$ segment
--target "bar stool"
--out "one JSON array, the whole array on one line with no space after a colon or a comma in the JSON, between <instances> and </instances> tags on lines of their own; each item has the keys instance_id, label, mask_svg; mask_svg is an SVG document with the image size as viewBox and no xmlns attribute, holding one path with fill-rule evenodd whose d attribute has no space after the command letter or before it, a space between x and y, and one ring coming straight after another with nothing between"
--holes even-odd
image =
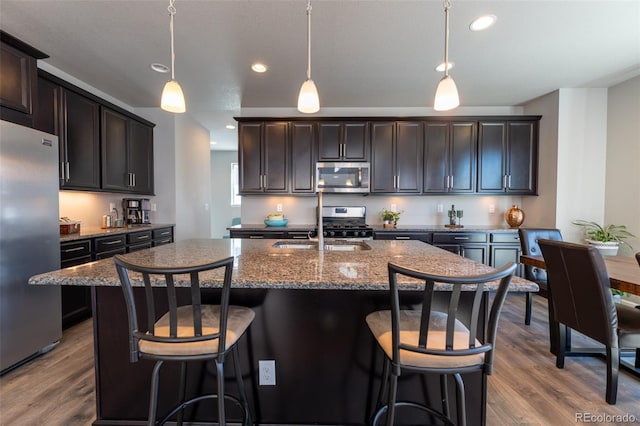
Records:
<instances>
[{"instance_id":1,"label":"bar stool","mask_svg":"<svg viewBox=\"0 0 640 426\"><path fill-rule=\"evenodd\" d=\"M371 423L375 426L386 412L386 426L394 425L396 407L411 407L440 418L447 425L466 425L465 389L461 373L480 371L489 376L492 371L498 320L516 264L511 263L494 272L472 276L438 276L388 263L391 304L391 310L373 312L366 317L366 321L378 344L385 354L382 382L378 399L378 408ZM398 380L403 371L418 373L435 373L440 375L442 403L442 412L415 401L396 401ZM424 297L421 310L400 310L398 283L398 275L425 281ZM499 280L499 286L491 305L484 342L480 342L476 337L478 324L483 324L485 310L481 308L486 283ZM437 311L433 305L435 282L451 285L447 312ZM454 375L456 386L457 419L450 418L447 385L448 374ZM473 295L472 304L461 304L462 292ZM382 405L383 396L386 390L388 403ZM468 328L460 318L468 318Z\"/></svg>"},{"instance_id":2,"label":"bar stool","mask_svg":"<svg viewBox=\"0 0 640 426\"><path fill-rule=\"evenodd\" d=\"M217 399L219 425L226 425L225 399L233 402L243 411L243 425L253 424L240 369L237 341L243 336L255 317L254 311L249 308L229 305L232 271L234 258L230 257L209 263L184 267L162 267L154 268L132 263L124 255L115 255L114 260L121 283L126 303L129 325L129 342L130 362L136 362L141 359L155 360L151 383L148 425L156 425L159 376L160 369L165 361L177 361L181 363L181 371L179 395L180 403L164 416L158 424L163 424L177 413L177 424L182 424L183 410L191 404L207 399ZM186 385L186 361L214 360L216 368L217 393L197 396L185 401ZM219 305L202 305L199 283L200 273L219 269L225 273ZM224 360L230 352L232 356L240 399L224 393ZM178 306L177 283L190 289L190 304ZM131 280L144 283L144 297L135 297ZM166 303L169 310L156 321L156 306ZM141 328L138 323L139 311L143 313L146 309L146 324Z\"/></svg>"}]
</instances>

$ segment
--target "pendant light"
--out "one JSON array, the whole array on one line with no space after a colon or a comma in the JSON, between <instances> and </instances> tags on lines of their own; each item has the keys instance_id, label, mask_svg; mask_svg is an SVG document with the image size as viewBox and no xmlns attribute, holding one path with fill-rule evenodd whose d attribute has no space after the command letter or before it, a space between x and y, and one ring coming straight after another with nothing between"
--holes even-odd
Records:
<instances>
[{"instance_id":1,"label":"pendant light","mask_svg":"<svg viewBox=\"0 0 640 426\"><path fill-rule=\"evenodd\" d=\"M298 111L305 113L314 113L319 111L320 107L318 92L315 84L311 78L311 52L310 54L311 46L311 7L310 0L308 0L307 3L307 69L307 78L304 82L300 90L298 100Z\"/></svg>"},{"instance_id":2,"label":"pendant light","mask_svg":"<svg viewBox=\"0 0 640 426\"><path fill-rule=\"evenodd\" d=\"M180 85L175 79L175 63L174 40L174 16L176 12L174 4L175 0L170 0L169 3L168 9L170 16L171 57L171 80L166 83L163 90L161 100L161 108L166 111L176 113L184 113L186 109L185 101L182 89Z\"/></svg>"},{"instance_id":3,"label":"pendant light","mask_svg":"<svg viewBox=\"0 0 640 426\"><path fill-rule=\"evenodd\" d=\"M445 64L449 64L448 57L449 25L449 9L451 5L450 0L444 0L445 20L445 52L444 61L445 65L444 70L444 75L437 87L434 103L434 109L437 111L445 111L453 109L459 106L459 98L457 88L455 83L451 76L448 73L449 67Z\"/></svg>"}]
</instances>

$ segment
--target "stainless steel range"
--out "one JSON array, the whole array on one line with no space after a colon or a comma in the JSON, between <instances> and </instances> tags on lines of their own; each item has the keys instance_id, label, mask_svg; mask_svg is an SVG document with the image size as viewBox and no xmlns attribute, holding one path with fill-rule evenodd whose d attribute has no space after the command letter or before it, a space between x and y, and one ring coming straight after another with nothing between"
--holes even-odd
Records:
<instances>
[{"instance_id":1,"label":"stainless steel range","mask_svg":"<svg viewBox=\"0 0 640 426\"><path fill-rule=\"evenodd\" d=\"M356 207L350 206L322 206L323 236L329 238L372 239L373 235L373 229L366 225L366 208L363 206Z\"/></svg>"}]
</instances>

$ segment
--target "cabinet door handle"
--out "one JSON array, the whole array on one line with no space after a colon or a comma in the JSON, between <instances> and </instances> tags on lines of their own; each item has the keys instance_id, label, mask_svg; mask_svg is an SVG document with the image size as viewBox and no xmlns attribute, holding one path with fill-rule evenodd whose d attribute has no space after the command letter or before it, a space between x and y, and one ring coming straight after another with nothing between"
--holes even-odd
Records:
<instances>
[{"instance_id":1,"label":"cabinet door handle","mask_svg":"<svg viewBox=\"0 0 640 426\"><path fill-rule=\"evenodd\" d=\"M65 164L66 163L62 162L60 164L60 178L61 180L65 180Z\"/></svg>"},{"instance_id":2,"label":"cabinet door handle","mask_svg":"<svg viewBox=\"0 0 640 426\"><path fill-rule=\"evenodd\" d=\"M511 175L508 175L507 188L511 188Z\"/></svg>"},{"instance_id":3,"label":"cabinet door handle","mask_svg":"<svg viewBox=\"0 0 640 426\"><path fill-rule=\"evenodd\" d=\"M469 237L454 237L454 240L469 240Z\"/></svg>"},{"instance_id":4,"label":"cabinet door handle","mask_svg":"<svg viewBox=\"0 0 640 426\"><path fill-rule=\"evenodd\" d=\"M148 239L149 237L149 235L140 235L142 236L138 236L137 239L140 240Z\"/></svg>"},{"instance_id":5,"label":"cabinet door handle","mask_svg":"<svg viewBox=\"0 0 640 426\"><path fill-rule=\"evenodd\" d=\"M412 239L408 236L396 236L395 239L398 240L409 240Z\"/></svg>"},{"instance_id":6,"label":"cabinet door handle","mask_svg":"<svg viewBox=\"0 0 640 426\"><path fill-rule=\"evenodd\" d=\"M445 189L449 189L450 185L449 184L449 180L450 176L448 175L444 177L446 178L446 179L445 188Z\"/></svg>"},{"instance_id":7,"label":"cabinet door handle","mask_svg":"<svg viewBox=\"0 0 640 426\"><path fill-rule=\"evenodd\" d=\"M124 244L124 241L122 240L113 240L115 241L103 242L102 244L106 245L123 244Z\"/></svg>"},{"instance_id":8,"label":"cabinet door handle","mask_svg":"<svg viewBox=\"0 0 640 426\"><path fill-rule=\"evenodd\" d=\"M507 175L503 175L503 189L507 189Z\"/></svg>"},{"instance_id":9,"label":"cabinet door handle","mask_svg":"<svg viewBox=\"0 0 640 426\"><path fill-rule=\"evenodd\" d=\"M66 176L65 180L68 181L70 180L70 169L69 162L65 162L65 172Z\"/></svg>"},{"instance_id":10,"label":"cabinet door handle","mask_svg":"<svg viewBox=\"0 0 640 426\"><path fill-rule=\"evenodd\" d=\"M87 248L85 247L74 247L76 248L64 249L63 252L65 253L69 253L79 251L85 250Z\"/></svg>"},{"instance_id":11,"label":"cabinet door handle","mask_svg":"<svg viewBox=\"0 0 640 426\"><path fill-rule=\"evenodd\" d=\"M165 235L170 235L170 231L163 231L165 232L161 232L160 235L164 236Z\"/></svg>"},{"instance_id":12,"label":"cabinet door handle","mask_svg":"<svg viewBox=\"0 0 640 426\"><path fill-rule=\"evenodd\" d=\"M249 238L252 239L264 239L264 236L260 235L250 235Z\"/></svg>"},{"instance_id":13,"label":"cabinet door handle","mask_svg":"<svg viewBox=\"0 0 640 426\"><path fill-rule=\"evenodd\" d=\"M136 185L136 178L135 173L131 173L132 177L132 184L133 182L132 186L135 187Z\"/></svg>"},{"instance_id":14,"label":"cabinet door handle","mask_svg":"<svg viewBox=\"0 0 640 426\"><path fill-rule=\"evenodd\" d=\"M454 187L454 177L452 174L450 177L450 184L449 189L453 189Z\"/></svg>"}]
</instances>

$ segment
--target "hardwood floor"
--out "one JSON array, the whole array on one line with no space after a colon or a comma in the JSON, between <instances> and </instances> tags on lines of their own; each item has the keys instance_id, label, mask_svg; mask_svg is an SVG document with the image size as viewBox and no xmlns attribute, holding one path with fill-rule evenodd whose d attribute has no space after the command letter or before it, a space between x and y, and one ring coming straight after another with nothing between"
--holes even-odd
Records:
<instances>
[{"instance_id":1,"label":"hardwood floor","mask_svg":"<svg viewBox=\"0 0 640 426\"><path fill-rule=\"evenodd\" d=\"M640 422L640 379L625 372L620 372L617 405L611 406L604 401L606 368L602 360L590 357L566 358L565 369L556 369L554 357L548 352L548 329L546 317L546 299L535 296L532 326L525 326L523 322L524 295L512 294L507 298L500 322L494 373L488 380L487 425L567 425L579 423L577 416L610 416L603 420L595 418L597 424L624 424L624 418L617 419L613 416L635 416L635 422ZM92 326L90 319L65 331L62 342L56 349L0 377L0 425L7 426L45 425L49 426L90 425L95 416ZM587 339L574 336L574 345L585 343Z\"/></svg>"}]
</instances>

